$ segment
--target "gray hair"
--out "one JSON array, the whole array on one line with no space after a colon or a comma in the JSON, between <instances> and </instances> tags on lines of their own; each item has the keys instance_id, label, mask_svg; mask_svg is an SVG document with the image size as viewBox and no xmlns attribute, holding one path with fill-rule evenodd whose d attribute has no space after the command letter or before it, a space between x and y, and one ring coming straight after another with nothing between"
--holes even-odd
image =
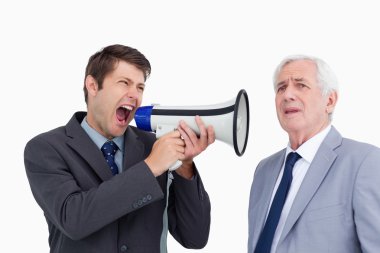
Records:
<instances>
[{"instance_id":1,"label":"gray hair","mask_svg":"<svg viewBox=\"0 0 380 253\"><path fill-rule=\"evenodd\" d=\"M316 79L321 90L323 96L327 96L334 91L338 93L339 89L337 79L335 74L327 63L321 59L315 57L304 55L292 55L283 59L280 63L275 70L273 77L273 81L274 89L276 92L277 79L280 72L286 65L292 62L300 60L310 60L316 65L317 75ZM333 112L329 114L330 121L332 120L332 116Z\"/></svg>"},{"instance_id":2,"label":"gray hair","mask_svg":"<svg viewBox=\"0 0 380 253\"><path fill-rule=\"evenodd\" d=\"M276 69L274 73L273 80L274 89L276 90L277 78L281 70L288 64L294 61L301 60L309 60L316 64L317 71L317 82L321 89L323 95L325 96L329 94L333 91L338 92L339 88L337 79L334 73L327 63L320 59L319 58L305 55L292 55L283 59Z\"/></svg>"}]
</instances>

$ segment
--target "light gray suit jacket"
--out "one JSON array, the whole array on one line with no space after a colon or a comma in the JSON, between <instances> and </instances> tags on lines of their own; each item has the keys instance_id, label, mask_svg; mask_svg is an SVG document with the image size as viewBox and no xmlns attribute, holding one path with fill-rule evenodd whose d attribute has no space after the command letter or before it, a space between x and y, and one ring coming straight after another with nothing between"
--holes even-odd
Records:
<instances>
[{"instance_id":1,"label":"light gray suit jacket","mask_svg":"<svg viewBox=\"0 0 380 253\"><path fill-rule=\"evenodd\" d=\"M295 198L277 247L277 253L329 253L380 252L380 149L374 146L344 138L332 127L316 154ZM261 161L256 169L250 195L248 253L253 253L264 224L274 186L284 160L285 149Z\"/></svg>"}]
</instances>

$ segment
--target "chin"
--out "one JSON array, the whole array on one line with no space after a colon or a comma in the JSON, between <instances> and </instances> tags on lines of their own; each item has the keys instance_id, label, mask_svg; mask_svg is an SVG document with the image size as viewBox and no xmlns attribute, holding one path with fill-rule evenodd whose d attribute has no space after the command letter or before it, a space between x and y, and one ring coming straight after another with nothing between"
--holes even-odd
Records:
<instances>
[{"instance_id":1,"label":"chin","mask_svg":"<svg viewBox=\"0 0 380 253\"><path fill-rule=\"evenodd\" d=\"M111 134L115 137L122 136L125 132L128 126L127 124L126 126L120 127L122 126L118 126L114 129L113 130Z\"/></svg>"},{"instance_id":2,"label":"chin","mask_svg":"<svg viewBox=\"0 0 380 253\"><path fill-rule=\"evenodd\" d=\"M289 133L294 132L298 132L304 130L304 128L301 124L294 122L295 123L281 124L281 125L284 130Z\"/></svg>"}]
</instances>

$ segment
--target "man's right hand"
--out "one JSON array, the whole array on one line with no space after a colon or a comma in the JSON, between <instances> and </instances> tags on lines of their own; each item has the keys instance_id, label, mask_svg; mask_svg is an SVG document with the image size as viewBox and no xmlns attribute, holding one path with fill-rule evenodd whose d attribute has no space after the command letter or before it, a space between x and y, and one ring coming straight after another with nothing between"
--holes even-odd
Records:
<instances>
[{"instance_id":1,"label":"man's right hand","mask_svg":"<svg viewBox=\"0 0 380 253\"><path fill-rule=\"evenodd\" d=\"M177 129L164 135L158 139L153 145L152 150L150 154L144 161L148 165L152 172L156 177L162 174L168 170L170 166L174 164L178 160L183 160L185 157L185 143L181 136L180 132Z\"/></svg>"}]
</instances>

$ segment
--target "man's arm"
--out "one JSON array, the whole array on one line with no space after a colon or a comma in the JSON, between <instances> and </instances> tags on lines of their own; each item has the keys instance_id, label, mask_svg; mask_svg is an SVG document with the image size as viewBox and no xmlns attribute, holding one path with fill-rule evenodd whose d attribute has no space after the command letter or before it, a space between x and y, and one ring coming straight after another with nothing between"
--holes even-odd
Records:
<instances>
[{"instance_id":1,"label":"man's arm","mask_svg":"<svg viewBox=\"0 0 380 253\"><path fill-rule=\"evenodd\" d=\"M178 175L176 172L173 172L174 177L170 192L168 213L169 217L169 229L174 238L182 245L187 248L199 249L204 247L207 243L209 234L211 217L210 219L211 206L208 194L206 192L199 174L198 173L194 164L194 177L190 180Z\"/></svg>"},{"instance_id":2,"label":"man's arm","mask_svg":"<svg viewBox=\"0 0 380 253\"><path fill-rule=\"evenodd\" d=\"M379 238L380 232L380 192L379 188L380 176L380 149L376 148L370 152L361 164L357 177L354 190L353 203L355 223L362 251L367 253L372 252L378 252L380 248L380 242Z\"/></svg>"}]
</instances>

